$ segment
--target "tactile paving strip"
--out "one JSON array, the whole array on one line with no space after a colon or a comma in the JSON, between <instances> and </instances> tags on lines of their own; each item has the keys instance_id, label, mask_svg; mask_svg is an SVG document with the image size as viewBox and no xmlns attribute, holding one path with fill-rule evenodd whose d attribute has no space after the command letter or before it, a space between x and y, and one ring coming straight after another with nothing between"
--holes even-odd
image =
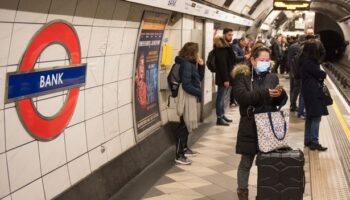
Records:
<instances>
[{"instance_id":1,"label":"tactile paving strip","mask_svg":"<svg viewBox=\"0 0 350 200\"><path fill-rule=\"evenodd\" d=\"M334 112L330 108L330 116L324 117L321 123L320 130L320 143L325 146L329 147L328 151L324 152L310 151L310 166L312 195L313 199L318 200L349 200L350 196L349 187L342 163L340 159L336 145L338 145L338 141L333 138L333 135L338 135L343 134L340 129L335 129L334 126L338 126L336 125L337 119Z\"/></svg>"},{"instance_id":2,"label":"tactile paving strip","mask_svg":"<svg viewBox=\"0 0 350 200\"><path fill-rule=\"evenodd\" d=\"M328 118L332 132L332 135L336 144L336 146L340 159L341 163L342 163L345 175L346 176L348 185L350 186L350 144L346 137L341 128L341 126L336 117L332 117ZM336 116L333 110L332 109L331 113L332 116Z\"/></svg>"}]
</instances>

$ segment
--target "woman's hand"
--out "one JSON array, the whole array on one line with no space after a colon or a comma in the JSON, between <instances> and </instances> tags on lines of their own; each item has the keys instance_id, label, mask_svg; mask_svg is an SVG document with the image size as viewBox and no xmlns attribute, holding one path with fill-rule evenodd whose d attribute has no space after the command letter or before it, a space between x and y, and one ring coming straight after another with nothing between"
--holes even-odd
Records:
<instances>
[{"instance_id":1,"label":"woman's hand","mask_svg":"<svg viewBox=\"0 0 350 200\"><path fill-rule=\"evenodd\" d=\"M198 64L200 65L204 65L204 62L202 58L198 58L197 61Z\"/></svg>"},{"instance_id":2,"label":"woman's hand","mask_svg":"<svg viewBox=\"0 0 350 200\"><path fill-rule=\"evenodd\" d=\"M269 93L270 97L271 97L275 98L280 96L282 92L282 89L278 88L280 89L269 89Z\"/></svg>"}]
</instances>

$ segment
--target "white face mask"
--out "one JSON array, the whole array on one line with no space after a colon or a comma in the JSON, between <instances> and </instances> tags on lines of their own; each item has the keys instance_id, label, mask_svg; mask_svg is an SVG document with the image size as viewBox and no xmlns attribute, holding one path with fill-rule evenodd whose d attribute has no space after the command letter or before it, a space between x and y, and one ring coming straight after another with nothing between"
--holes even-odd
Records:
<instances>
[{"instance_id":1,"label":"white face mask","mask_svg":"<svg viewBox=\"0 0 350 200\"><path fill-rule=\"evenodd\" d=\"M259 61L258 60L257 65L255 69L256 72L259 73L267 72L270 66L270 62L268 61Z\"/></svg>"}]
</instances>

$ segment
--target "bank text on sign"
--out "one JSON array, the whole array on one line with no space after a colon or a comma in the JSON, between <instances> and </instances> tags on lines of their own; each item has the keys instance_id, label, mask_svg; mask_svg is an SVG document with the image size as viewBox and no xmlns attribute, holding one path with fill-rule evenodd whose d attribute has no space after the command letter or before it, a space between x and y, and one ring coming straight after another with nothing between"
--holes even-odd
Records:
<instances>
[{"instance_id":1,"label":"bank text on sign","mask_svg":"<svg viewBox=\"0 0 350 200\"><path fill-rule=\"evenodd\" d=\"M9 73L7 78L8 82L7 102L11 102L17 99L25 97L30 97L37 96L41 94L50 93L60 91L76 86L80 86L85 83L86 64L76 65L78 66L69 67L65 67L53 69L42 71L34 71L26 73L19 73L17 72L13 73Z\"/></svg>"}]
</instances>

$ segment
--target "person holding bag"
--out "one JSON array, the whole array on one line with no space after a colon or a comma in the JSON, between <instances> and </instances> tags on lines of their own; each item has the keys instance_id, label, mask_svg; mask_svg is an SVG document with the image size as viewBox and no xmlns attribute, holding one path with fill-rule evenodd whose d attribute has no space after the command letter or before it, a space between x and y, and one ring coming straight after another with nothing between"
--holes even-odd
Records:
<instances>
[{"instance_id":1,"label":"person holding bag","mask_svg":"<svg viewBox=\"0 0 350 200\"><path fill-rule=\"evenodd\" d=\"M326 93L327 93L324 83L323 83L327 75L324 71L321 70L319 61L321 56L320 50L315 40L308 40L304 45L303 52L300 59L300 63L302 71L302 91L304 95L304 100L306 112L305 131L305 135L304 144L312 150L324 151L328 150L319 143L319 129L321 117L329 114L327 109L327 105L331 104L328 99L330 98L329 94L324 93L324 89Z\"/></svg>"},{"instance_id":2,"label":"person holding bag","mask_svg":"<svg viewBox=\"0 0 350 200\"><path fill-rule=\"evenodd\" d=\"M201 85L201 81L203 80L205 67L204 66L204 61L199 56L199 47L197 43L189 42L183 46L175 60L176 63L180 64L179 74L181 81L178 93L178 99L176 107L178 116L180 117L180 124L177 136L176 149L176 155L175 162L179 164L188 165L193 162L186 157L196 156L198 154L191 150L188 146L188 136L193 130L197 128L198 124L197 119L197 104L200 100L202 96Z\"/></svg>"},{"instance_id":3,"label":"person holding bag","mask_svg":"<svg viewBox=\"0 0 350 200\"><path fill-rule=\"evenodd\" d=\"M237 192L240 200L244 200L248 199L248 183L250 171L255 157L259 151L258 144L257 130L254 115L258 113L275 112L279 110L282 106L286 104L288 98L284 89L279 84L279 79L277 75L269 72L270 66L270 50L263 45L260 44L253 47L250 62L250 66L244 65L236 65L232 73L233 79L233 90L236 95L236 99L239 104L240 118L236 148L236 153L241 155L241 160L238 169L238 187Z\"/></svg>"}]
</instances>

